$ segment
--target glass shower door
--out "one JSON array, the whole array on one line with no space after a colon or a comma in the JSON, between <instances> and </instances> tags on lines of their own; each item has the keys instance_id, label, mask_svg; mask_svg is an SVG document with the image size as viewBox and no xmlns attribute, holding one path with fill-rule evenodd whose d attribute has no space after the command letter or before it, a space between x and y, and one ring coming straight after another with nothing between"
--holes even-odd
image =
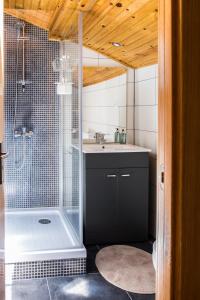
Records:
<instances>
[{"instance_id":1,"label":"glass shower door","mask_svg":"<svg viewBox=\"0 0 200 300\"><path fill-rule=\"evenodd\" d=\"M82 16L77 14L76 23L76 29L73 28L70 40L60 42L60 56L57 62L57 68L59 68L59 82L57 85L57 90L60 97L61 113L61 118L60 122L61 126L61 140L60 138L61 159L60 163L61 167L61 196L61 207L63 210L65 216L69 222L74 233L77 237L81 246L82 244L82 174L82 122L81 118L82 112L82 37Z\"/></svg>"}]
</instances>

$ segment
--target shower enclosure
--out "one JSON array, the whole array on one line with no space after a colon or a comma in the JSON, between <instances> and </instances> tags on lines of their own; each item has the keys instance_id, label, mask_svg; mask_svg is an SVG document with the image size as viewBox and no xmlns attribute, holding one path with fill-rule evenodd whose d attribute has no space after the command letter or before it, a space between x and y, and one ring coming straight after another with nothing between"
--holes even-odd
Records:
<instances>
[{"instance_id":1,"label":"shower enclosure","mask_svg":"<svg viewBox=\"0 0 200 300\"><path fill-rule=\"evenodd\" d=\"M4 147L9 154L4 164L5 190L5 204L6 208L5 221L5 251L6 273L7 279L28 278L76 274L84 273L86 252L82 240L82 160L81 115L82 65L81 61L82 33L81 15L76 16L65 41L50 41L46 31L10 16L5 15L4 21L5 35L5 127L5 138Z\"/></svg>"}]
</instances>

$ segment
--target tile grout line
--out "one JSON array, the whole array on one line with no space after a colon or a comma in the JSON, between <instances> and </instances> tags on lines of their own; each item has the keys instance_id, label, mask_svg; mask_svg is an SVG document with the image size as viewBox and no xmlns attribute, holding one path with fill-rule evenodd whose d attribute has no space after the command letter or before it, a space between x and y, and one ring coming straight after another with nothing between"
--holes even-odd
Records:
<instances>
[{"instance_id":1,"label":"tile grout line","mask_svg":"<svg viewBox=\"0 0 200 300\"><path fill-rule=\"evenodd\" d=\"M47 286L49 294L50 300L52 300L49 286L48 279L49 278L46 278Z\"/></svg>"}]
</instances>

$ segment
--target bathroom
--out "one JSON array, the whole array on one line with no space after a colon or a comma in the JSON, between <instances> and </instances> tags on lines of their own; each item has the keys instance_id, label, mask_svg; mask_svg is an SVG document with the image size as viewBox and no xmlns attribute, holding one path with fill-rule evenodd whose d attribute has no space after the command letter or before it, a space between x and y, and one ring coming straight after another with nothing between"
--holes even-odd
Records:
<instances>
[{"instance_id":1,"label":"bathroom","mask_svg":"<svg viewBox=\"0 0 200 300\"><path fill-rule=\"evenodd\" d=\"M54 25L49 33L45 28L45 16L41 19L33 13L32 18L36 17L36 23L20 14L20 6L16 9L6 8L4 16L4 139L2 147L5 157L3 164L5 219L5 267L6 299L105 299L134 299L150 300L155 299L155 272L152 259L153 243L156 237L156 194L157 136L158 70L157 60L153 58L141 67L133 68L83 45L83 37L84 19L81 14L73 12L73 18L64 38L59 40L56 36L59 25L54 14ZM141 255L148 261L146 271L142 271L143 281L140 286L136 275L138 269L128 270L133 287L125 284L122 277L122 283L118 284L106 274L102 263L104 252L108 250L106 267L112 255L112 247L117 247L124 253L133 250L136 258ZM117 128L120 133L125 132L122 143L116 133ZM124 45L111 45L119 49Z\"/></svg>"}]
</instances>

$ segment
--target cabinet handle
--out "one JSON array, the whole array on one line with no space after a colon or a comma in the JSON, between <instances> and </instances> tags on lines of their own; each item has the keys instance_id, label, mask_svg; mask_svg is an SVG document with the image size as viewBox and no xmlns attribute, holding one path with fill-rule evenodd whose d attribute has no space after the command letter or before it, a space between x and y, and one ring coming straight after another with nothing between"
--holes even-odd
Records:
<instances>
[{"instance_id":1,"label":"cabinet handle","mask_svg":"<svg viewBox=\"0 0 200 300\"><path fill-rule=\"evenodd\" d=\"M130 177L132 175L128 174L122 174L121 177Z\"/></svg>"},{"instance_id":2,"label":"cabinet handle","mask_svg":"<svg viewBox=\"0 0 200 300\"><path fill-rule=\"evenodd\" d=\"M109 178L113 178L118 176L114 174L113 174L108 174L107 177Z\"/></svg>"}]
</instances>

